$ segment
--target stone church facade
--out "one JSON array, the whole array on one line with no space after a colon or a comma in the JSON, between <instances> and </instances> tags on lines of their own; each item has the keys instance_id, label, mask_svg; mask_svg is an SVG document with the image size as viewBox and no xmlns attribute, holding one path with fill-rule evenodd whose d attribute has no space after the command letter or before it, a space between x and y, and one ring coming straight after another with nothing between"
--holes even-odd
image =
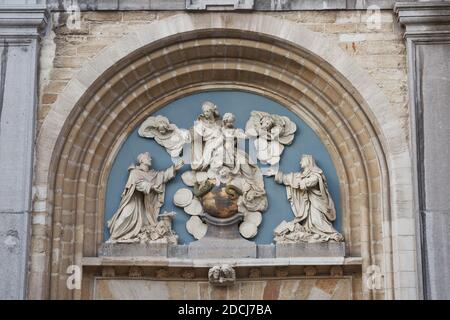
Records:
<instances>
[{"instance_id":1,"label":"stone church facade","mask_svg":"<svg viewBox=\"0 0 450 320\"><path fill-rule=\"evenodd\" d=\"M0 299L424 299L450 299L450 223L448 199L450 178L449 113L450 83L450 1L271 0L237 1L148 0L6 0L0 1L1 74L0 91ZM320 141L308 147L329 180L330 196L334 199L342 242L296 243L285 244L249 239L254 252L249 254L232 247L194 248L201 241L184 234L185 224L177 220L178 246L166 243L108 244L107 221L118 208L119 197L112 192L113 184L122 191L126 177L127 169L117 169L122 156L139 144L136 131L147 118L160 113L179 125L173 103L199 95L215 100L222 114L228 112L226 100L249 98L241 92L272 101L280 114L288 110L297 121L299 145L306 128ZM289 205L284 193L270 199L257 239L273 234L263 230L272 205ZM286 144L281 169L297 148ZM225 285L214 280L214 270L233 276L224 277ZM169 180L164 203L172 203ZM192 115L192 122L202 110L200 104ZM160 155L151 152L156 166ZM208 229L223 228L223 222Z\"/></svg>"}]
</instances>

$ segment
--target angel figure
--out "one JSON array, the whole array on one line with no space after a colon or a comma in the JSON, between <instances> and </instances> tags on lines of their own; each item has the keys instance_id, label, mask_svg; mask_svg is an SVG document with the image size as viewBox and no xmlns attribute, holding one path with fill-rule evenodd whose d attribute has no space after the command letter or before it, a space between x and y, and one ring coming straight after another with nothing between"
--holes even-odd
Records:
<instances>
[{"instance_id":1,"label":"angel figure","mask_svg":"<svg viewBox=\"0 0 450 320\"><path fill-rule=\"evenodd\" d=\"M290 145L293 141L297 128L296 124L287 117L259 111L252 111L249 119L247 123L245 132L247 136L254 139L254 144L257 154L257 158L264 164L268 164L273 165L278 164L285 145Z\"/></svg>"},{"instance_id":2,"label":"angel figure","mask_svg":"<svg viewBox=\"0 0 450 320\"><path fill-rule=\"evenodd\" d=\"M186 143L190 142L190 136L188 131L183 129L179 129L175 124L171 124L167 118L163 116L159 115L154 117L153 116L146 119L139 129L138 133L141 137L150 138L154 138L157 143L165 148L173 159L179 157L183 149L183 147Z\"/></svg>"}]
</instances>

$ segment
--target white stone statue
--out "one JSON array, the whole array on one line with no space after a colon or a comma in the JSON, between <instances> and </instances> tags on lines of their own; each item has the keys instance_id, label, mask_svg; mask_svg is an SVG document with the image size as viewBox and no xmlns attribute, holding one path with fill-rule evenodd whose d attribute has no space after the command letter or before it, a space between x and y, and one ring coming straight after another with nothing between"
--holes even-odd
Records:
<instances>
[{"instance_id":1,"label":"white stone statue","mask_svg":"<svg viewBox=\"0 0 450 320\"><path fill-rule=\"evenodd\" d=\"M278 164L285 145L289 145L293 142L295 133L297 129L296 124L287 117L259 111L252 111L249 120L247 121L245 133L247 136L254 139L254 144L257 154L257 158L264 164L274 165Z\"/></svg>"},{"instance_id":2,"label":"white stone statue","mask_svg":"<svg viewBox=\"0 0 450 320\"><path fill-rule=\"evenodd\" d=\"M208 101L203 103L202 108L202 113L198 118L191 130L192 134L192 154L191 169L197 171L205 171L214 161L213 157L218 155L218 149L223 147L224 137L222 133L222 122L220 119L220 115L216 105Z\"/></svg>"},{"instance_id":3,"label":"white stone statue","mask_svg":"<svg viewBox=\"0 0 450 320\"><path fill-rule=\"evenodd\" d=\"M175 124L171 124L167 118L163 116L157 115L159 116L152 116L146 119L140 127L138 133L141 137L148 138L153 138L157 143L165 148L172 158L176 158L179 157L183 149L183 147L186 143L190 142L190 136L188 131L183 129L179 129Z\"/></svg>"},{"instance_id":4,"label":"white stone statue","mask_svg":"<svg viewBox=\"0 0 450 320\"><path fill-rule=\"evenodd\" d=\"M287 196L296 219L290 222L283 221L275 230L275 241L278 243L311 242L343 241L343 236L333 228L332 223L336 218L336 212L334 204L329 192L327 182L324 173L316 164L314 158L310 155L303 155L300 164L303 171L298 173L283 174L281 171L275 174L275 182L286 185Z\"/></svg>"},{"instance_id":5,"label":"white stone statue","mask_svg":"<svg viewBox=\"0 0 450 320\"><path fill-rule=\"evenodd\" d=\"M222 146L223 152L219 147L218 154L223 154L223 165L230 167L232 172L236 172L239 170L238 165L241 163L245 162L245 155L238 145L239 141L243 141L246 137L246 136L242 129L235 128L235 115L231 113L226 113L223 115L222 126L222 132L224 139Z\"/></svg>"},{"instance_id":6,"label":"white stone statue","mask_svg":"<svg viewBox=\"0 0 450 320\"><path fill-rule=\"evenodd\" d=\"M137 165L133 165L129 167L129 177L123 192L119 208L107 224L110 231L110 238L107 242L117 242L121 243L134 242L141 242L164 241L173 242L174 236L168 224L171 220L171 214L166 215L159 217L160 209L164 202L165 190L166 183L174 177L176 173L184 164L181 160L164 171L158 171L151 169L152 161L150 154L146 152L138 155L137 160Z\"/></svg>"},{"instance_id":7,"label":"white stone statue","mask_svg":"<svg viewBox=\"0 0 450 320\"><path fill-rule=\"evenodd\" d=\"M268 209L268 203L262 171L256 164L251 161L249 156L245 151L245 139L254 138L257 151L257 157L262 163L273 165L279 162L284 146L292 143L297 127L289 118L264 112L252 111L251 116L247 123L245 132L241 129L235 127L236 116L231 113L226 113L221 117L218 108L214 103L207 101L202 104L202 112L189 130L180 129L163 116L150 117L140 126L139 133L142 137L153 138L157 143L166 148L167 152L174 158L179 157L183 151L191 154L183 154L183 159L190 160L191 170L183 173L182 180L188 186L194 188L194 194L190 193L184 188L179 190L173 202L191 216L187 224L187 231L198 239L205 235L207 226L201 218L204 213L217 217L225 219L236 213L244 214L244 220L239 229L243 237L250 238L255 237L262 220L262 213ZM190 143L191 149L182 149L186 143Z\"/></svg>"}]
</instances>

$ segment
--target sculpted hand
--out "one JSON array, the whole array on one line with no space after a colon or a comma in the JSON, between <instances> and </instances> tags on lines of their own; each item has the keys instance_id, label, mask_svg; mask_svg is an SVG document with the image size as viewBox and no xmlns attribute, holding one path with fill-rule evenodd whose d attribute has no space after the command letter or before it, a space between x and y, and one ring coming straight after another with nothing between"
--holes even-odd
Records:
<instances>
[{"instance_id":1,"label":"sculpted hand","mask_svg":"<svg viewBox=\"0 0 450 320\"><path fill-rule=\"evenodd\" d=\"M305 190L306 189L306 185L304 181L302 179L299 184L300 191L301 190Z\"/></svg>"},{"instance_id":2,"label":"sculpted hand","mask_svg":"<svg viewBox=\"0 0 450 320\"><path fill-rule=\"evenodd\" d=\"M175 170L178 170L182 168L184 164L184 161L183 160L179 160L175 165Z\"/></svg>"},{"instance_id":3,"label":"sculpted hand","mask_svg":"<svg viewBox=\"0 0 450 320\"><path fill-rule=\"evenodd\" d=\"M142 180L140 180L136 182L136 189L141 192L148 194L149 193L151 188L150 183L147 183L149 182Z\"/></svg>"}]
</instances>

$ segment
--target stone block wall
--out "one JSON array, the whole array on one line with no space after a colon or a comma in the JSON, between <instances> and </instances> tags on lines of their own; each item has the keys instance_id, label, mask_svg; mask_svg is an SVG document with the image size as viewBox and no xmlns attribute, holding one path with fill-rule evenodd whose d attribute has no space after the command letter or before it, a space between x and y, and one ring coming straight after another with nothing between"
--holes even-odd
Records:
<instances>
[{"instance_id":1,"label":"stone block wall","mask_svg":"<svg viewBox=\"0 0 450 320\"><path fill-rule=\"evenodd\" d=\"M388 97L391 104L402 120L398 125L404 130L405 134L409 133L408 122L406 56L406 49L392 11L388 10L381 11L380 29L371 29L366 11L353 10L351 11L303 11L276 13L272 12L264 13L254 13L273 16L295 22L302 26L327 37L331 41L335 42L362 67L372 76L376 83ZM61 12L53 12L52 17L52 27L44 39L42 45L40 83L40 102L38 112L38 127L42 123L59 94L65 87L74 74L79 70L83 64L106 47L127 34L134 29L181 12L171 11L89 11L81 13L81 29L70 29L67 25L68 14ZM200 15L203 13L192 13L192 15Z\"/></svg>"}]
</instances>

